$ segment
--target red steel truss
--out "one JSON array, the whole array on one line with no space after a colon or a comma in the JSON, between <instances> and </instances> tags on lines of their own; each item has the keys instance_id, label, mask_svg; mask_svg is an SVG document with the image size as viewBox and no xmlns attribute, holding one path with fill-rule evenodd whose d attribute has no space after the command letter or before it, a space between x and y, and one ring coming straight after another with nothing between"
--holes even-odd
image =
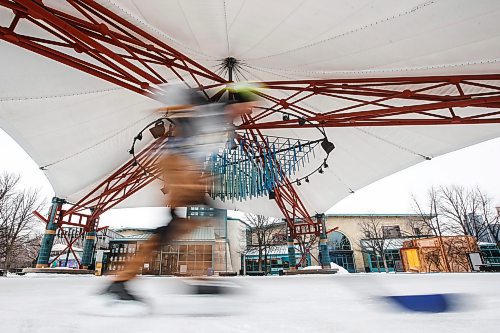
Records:
<instances>
[{"instance_id":1,"label":"red steel truss","mask_svg":"<svg viewBox=\"0 0 500 333\"><path fill-rule=\"evenodd\" d=\"M140 94L151 95L161 94L161 85L173 79L182 81L192 87L198 87L208 96L207 90L217 87L222 87L227 81L198 63L192 60L152 35L134 25L113 12L92 0L73 0L53 2L58 6L50 6L36 0L0 0L0 7L11 9L14 15L9 26L0 27L0 38L8 42L59 62ZM49 34L51 38L25 35L15 31L21 20L30 23L32 27L41 32Z\"/></svg>"},{"instance_id":2,"label":"red steel truss","mask_svg":"<svg viewBox=\"0 0 500 333\"><path fill-rule=\"evenodd\" d=\"M251 122L242 123L241 128L251 128L266 129L312 127L320 125L326 127L379 126L471 124L500 123L500 73L491 75L467 75L412 77L343 79L262 82L263 89L258 94L269 102L270 106L262 107L254 116ZM314 108L315 104L319 105L325 98L342 102L350 105L328 110ZM274 114L284 112L294 116L287 120L271 119ZM285 92L290 95L281 99L263 91L273 91ZM298 118L308 120L299 125Z\"/></svg>"},{"instance_id":3,"label":"red steel truss","mask_svg":"<svg viewBox=\"0 0 500 333\"><path fill-rule=\"evenodd\" d=\"M137 163L132 159L122 166L76 203L72 203L70 209L66 209L59 208L56 218L55 223L59 225L66 225L85 228L88 231L92 230L92 226L98 219L101 214L115 206L153 181L159 172L158 160L161 153L160 148L168 138L164 137L158 139L141 151L136 157ZM48 220L38 213L34 213L41 219L46 222Z\"/></svg>"},{"instance_id":4,"label":"red steel truss","mask_svg":"<svg viewBox=\"0 0 500 333\"><path fill-rule=\"evenodd\" d=\"M141 94L154 98L161 94L161 84L168 82L169 77L184 81L187 86L198 87L209 98L218 100L226 90L222 89L229 82L169 46L155 37L122 18L108 9L91 0L67 0L71 13L46 5L40 1L26 0L18 0L12 1L0 0L0 5L13 10L14 16L9 27L0 27L0 38L6 41ZM69 209L58 214L58 223L70 225L82 225L81 220L77 223L72 222L75 214L86 217L85 228L91 230L90 226L97 217L146 185L154 179L150 176L157 172L156 158L154 152L158 143L154 144L140 153L144 160L140 164L151 168L150 172L144 173L133 161L129 161ZM281 189L277 190L276 202L290 223L299 218L313 224L308 213L291 184L287 184ZM19 34L15 30L20 20L25 20L50 34L51 39ZM94 211L88 216L81 212L91 207ZM59 50L65 48L66 53ZM210 96L210 91L215 92Z\"/></svg>"},{"instance_id":5,"label":"red steel truss","mask_svg":"<svg viewBox=\"0 0 500 333\"><path fill-rule=\"evenodd\" d=\"M90 231L98 231L108 228L106 227L98 228L99 216L106 211L110 209L147 185L155 179L152 175L158 173L159 167L157 162L160 154L160 148L168 138L163 137L158 139L140 152L136 157L137 162L131 160L121 167L76 203L70 205L69 209L65 209L62 204L51 209L57 209L54 221L66 242L66 247L54 258L49 262L49 266L63 254L67 251L71 251L77 261L80 268L83 266L74 251L73 246L76 241ZM72 241L67 236L63 226L70 226L80 228L79 233ZM34 211L35 215L44 222L48 224L48 219L39 213Z\"/></svg>"},{"instance_id":6,"label":"red steel truss","mask_svg":"<svg viewBox=\"0 0 500 333\"><path fill-rule=\"evenodd\" d=\"M314 234L319 235L320 231L320 227L317 222L314 222L294 188L290 181L285 177L283 183L273 189L274 200L283 214L287 223L292 238L302 235ZM271 148L266 145L262 145L255 139L255 145L248 145L245 149L252 149L251 147L258 147L254 149L259 149L258 154L263 155ZM256 129L250 129L248 138L260 138L260 141L265 144L266 141L260 130ZM248 121L253 117L250 115L242 115L243 122ZM281 171L281 167L278 161L274 159L275 166L274 167ZM298 226L296 222L300 222L302 226Z\"/></svg>"},{"instance_id":7,"label":"red steel truss","mask_svg":"<svg viewBox=\"0 0 500 333\"><path fill-rule=\"evenodd\" d=\"M95 219L104 212L110 209L147 185L155 179L153 175L159 174L159 166L157 162L161 153L161 147L168 138L163 137L158 139L151 144L136 155L137 163L132 159L116 171L84 197L74 204L70 210L64 212L62 216L65 217L80 211L91 208L92 212L89 218L91 220Z\"/></svg>"},{"instance_id":8,"label":"red steel truss","mask_svg":"<svg viewBox=\"0 0 500 333\"><path fill-rule=\"evenodd\" d=\"M49 266L63 254L67 251L71 251L77 261L80 268L83 266L74 251L73 246L76 241L90 231L99 231L107 228L107 226L99 228L98 225L100 215L110 209L147 185L155 179L153 175L158 174L159 168L157 161L160 155L160 148L168 138L163 137L158 139L141 151L136 157L137 162L133 160L129 161L117 170L76 203L70 205L69 209L64 209L64 205L58 205L51 209L57 209L54 221L66 242L66 247L54 258L49 262ZM69 240L63 227L64 225L80 228L78 236L72 240ZM44 222L48 224L48 219L39 213L34 211L35 215Z\"/></svg>"},{"instance_id":9,"label":"red steel truss","mask_svg":"<svg viewBox=\"0 0 500 333\"><path fill-rule=\"evenodd\" d=\"M89 223L90 219L90 215L79 213L70 213L66 220L62 215L68 211L62 210L62 204L51 208L53 209L57 209L56 215L56 220L57 228L64 239L66 243L66 247L56 256L49 261L48 266L50 267L52 263L58 259L62 255L69 251L72 253L80 268L83 267L73 248L74 244L89 231L94 231L98 232L106 229L109 227L98 227L98 218ZM70 240L66 232L62 226L67 225L80 228L77 235ZM49 223L48 219L36 211L33 213L45 223Z\"/></svg>"},{"instance_id":10,"label":"red steel truss","mask_svg":"<svg viewBox=\"0 0 500 333\"><path fill-rule=\"evenodd\" d=\"M241 123L240 129L257 131L277 128L370 126L436 125L500 123L500 74L472 75L312 80L262 82L262 89L255 92L269 103ZM163 84L173 80L180 80L190 87L196 87L212 100L219 100L225 92L225 87L230 82L107 8L91 0L44 1L38 0L0 0L0 8L12 11L12 19L7 26L0 26L0 39L140 94L153 98L160 98ZM158 171L156 150L163 141L156 141L137 156L146 172L131 160L120 168L69 209L58 212L58 223L79 226L88 231L94 228L100 215L153 181L152 175ZM275 191L276 202L296 234L317 234L320 229L315 225L292 185L286 183ZM321 101L326 99L342 100L344 107L328 110L321 106ZM35 28L32 36L20 33L18 27L20 22ZM276 114L284 112L291 116L288 120L277 120ZM302 226L294 223L298 219L302 221Z\"/></svg>"}]
</instances>

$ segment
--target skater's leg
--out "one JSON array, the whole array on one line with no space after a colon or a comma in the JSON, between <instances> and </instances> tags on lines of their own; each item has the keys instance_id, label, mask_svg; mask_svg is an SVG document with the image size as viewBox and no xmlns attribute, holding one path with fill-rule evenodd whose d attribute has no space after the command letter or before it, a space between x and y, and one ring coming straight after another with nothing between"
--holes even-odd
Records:
<instances>
[{"instance_id":1,"label":"skater's leg","mask_svg":"<svg viewBox=\"0 0 500 333\"><path fill-rule=\"evenodd\" d=\"M175 207L184 207L190 205L204 204L205 188L205 184L201 175L199 166L188 158L181 155L167 155L162 161L162 171L168 195L167 205L171 207L172 218L169 224L156 229L154 234L143 244L141 248L131 260L125 263L124 270L120 271L110 286L106 289L105 293L111 294L121 300L138 300L134 295L130 294L125 286L126 282L135 278L143 264L145 260L149 261L153 255L154 251L158 249L162 244L169 243L205 223L203 220L193 220L187 221L187 219L178 217L175 212Z\"/></svg>"},{"instance_id":2,"label":"skater's leg","mask_svg":"<svg viewBox=\"0 0 500 333\"><path fill-rule=\"evenodd\" d=\"M149 261L153 255L154 251L158 249L160 245L168 242L187 233L199 224L194 221L187 223L186 219L178 217L175 212L175 207L201 203L204 196L204 188L200 174L199 168L187 158L180 155L167 155L162 162L163 176L165 181L165 185L168 189L169 201L169 205L171 209L172 218L169 224L163 227L158 228L148 241L144 243L141 248L131 260L125 263L124 270L120 271L113 281L122 282L131 280L137 275L145 260Z\"/></svg>"},{"instance_id":3,"label":"skater's leg","mask_svg":"<svg viewBox=\"0 0 500 333\"><path fill-rule=\"evenodd\" d=\"M126 262L123 270L118 272L118 274L113 281L119 282L123 282L128 281L136 277L139 272L145 261L149 262L152 256L154 251L158 249L160 245L160 241L158 235L154 234L143 244L138 252L133 256L131 260Z\"/></svg>"},{"instance_id":4,"label":"skater's leg","mask_svg":"<svg viewBox=\"0 0 500 333\"><path fill-rule=\"evenodd\" d=\"M164 186L167 190L167 206L171 206L172 219L168 225L157 229L157 233L160 237L162 243L168 243L188 233L197 227L206 224L206 220L200 219L192 219L188 220L177 216L175 211L175 207L185 207L195 205L205 205L205 182L201 174L200 166L194 161L187 157L179 154L166 155L162 160L162 170L163 178L165 182Z\"/></svg>"},{"instance_id":5,"label":"skater's leg","mask_svg":"<svg viewBox=\"0 0 500 333\"><path fill-rule=\"evenodd\" d=\"M139 251L134 255L130 261L125 262L125 266L123 270L118 272L117 276L114 278L112 283L105 289L103 293L112 296L121 301L142 301L141 299L130 293L126 285L127 282L135 278L146 260L149 262L154 252L160 246L159 236L155 234L143 244Z\"/></svg>"},{"instance_id":6,"label":"skater's leg","mask_svg":"<svg viewBox=\"0 0 500 333\"><path fill-rule=\"evenodd\" d=\"M165 183L163 187L167 190L166 201L166 205L170 207L184 207L194 205L205 204L205 194L206 184L204 179L201 174L201 168L198 163L182 155L168 155L163 158L161 163L162 169L162 176Z\"/></svg>"}]
</instances>

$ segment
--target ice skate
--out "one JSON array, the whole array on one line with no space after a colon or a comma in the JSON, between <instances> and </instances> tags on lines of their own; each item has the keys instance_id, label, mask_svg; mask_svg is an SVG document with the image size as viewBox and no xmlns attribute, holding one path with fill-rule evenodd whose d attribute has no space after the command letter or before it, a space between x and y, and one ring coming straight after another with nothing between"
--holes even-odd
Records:
<instances>
[{"instance_id":1,"label":"ice skate","mask_svg":"<svg viewBox=\"0 0 500 333\"><path fill-rule=\"evenodd\" d=\"M176 280L181 282L175 292L164 295L155 299L155 315L178 316L189 316L212 317L236 315L241 308L242 298L238 296L241 295L243 288L238 284L221 279L211 278L190 278Z\"/></svg>"},{"instance_id":2,"label":"ice skate","mask_svg":"<svg viewBox=\"0 0 500 333\"><path fill-rule=\"evenodd\" d=\"M105 288L101 293L89 297L89 301L82 308L82 312L85 314L115 317L134 316L138 316L150 314L152 310L151 306L144 299L137 296L130 292L124 281L114 281Z\"/></svg>"},{"instance_id":3,"label":"ice skate","mask_svg":"<svg viewBox=\"0 0 500 333\"><path fill-rule=\"evenodd\" d=\"M192 295L203 295L224 296L235 295L241 293L241 286L237 284L227 281L221 279L207 278L196 278L194 279L188 279L184 281L188 287L188 293Z\"/></svg>"},{"instance_id":4,"label":"ice skate","mask_svg":"<svg viewBox=\"0 0 500 333\"><path fill-rule=\"evenodd\" d=\"M126 286L126 282L124 281L114 281L103 291L102 295L104 295L116 298L117 301L129 301L142 302L144 301L131 293L130 292Z\"/></svg>"}]
</instances>

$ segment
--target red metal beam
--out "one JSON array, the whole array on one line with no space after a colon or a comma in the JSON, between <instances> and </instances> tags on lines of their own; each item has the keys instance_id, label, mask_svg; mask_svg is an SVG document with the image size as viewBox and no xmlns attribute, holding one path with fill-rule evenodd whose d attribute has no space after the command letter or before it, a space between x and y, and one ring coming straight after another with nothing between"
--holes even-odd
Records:
<instances>
[{"instance_id":1,"label":"red metal beam","mask_svg":"<svg viewBox=\"0 0 500 333\"><path fill-rule=\"evenodd\" d=\"M46 224L49 222L47 218L42 215L37 211L33 211L33 214Z\"/></svg>"},{"instance_id":2,"label":"red metal beam","mask_svg":"<svg viewBox=\"0 0 500 333\"><path fill-rule=\"evenodd\" d=\"M275 201L285 218L293 239L299 235L315 233L319 234L319 230L316 224L312 219L305 206L298 195L290 181L284 175L284 180L281 185L275 187L274 190ZM254 141L255 145L248 145L248 149L258 149L257 154L262 155L269 151L271 147L262 146L262 143L266 143L265 137L262 134L257 128L252 130L248 130L250 140ZM274 166L281 174L281 166L278 161L279 160L274 159ZM242 121L251 121L252 115L242 115ZM301 228L297 229L297 222L310 227L306 230ZM261 140L253 140L258 137Z\"/></svg>"},{"instance_id":3,"label":"red metal beam","mask_svg":"<svg viewBox=\"0 0 500 333\"><path fill-rule=\"evenodd\" d=\"M241 123L241 129L260 129L293 128L321 126L329 127L371 126L435 125L500 123L500 113L495 110L489 111L484 109L500 109L500 74L489 74L487 75L465 75L414 77L374 78L284 81L261 82L262 89L255 92L269 102L269 106L257 109L252 121ZM329 110L318 110L311 107L317 101L327 99L341 102L345 106ZM290 120L276 120L274 115L284 112L292 116ZM278 92L289 96L281 99L273 96ZM298 122L298 118L304 118L307 122L301 126ZM453 108L460 108L461 115L457 116Z\"/></svg>"},{"instance_id":4,"label":"red metal beam","mask_svg":"<svg viewBox=\"0 0 500 333\"><path fill-rule=\"evenodd\" d=\"M197 87L209 97L209 90L203 86L207 85L212 88L225 85L227 81L200 64L192 60L152 35L140 29L103 6L91 0L72 0L67 2L82 15L77 16L62 12L40 1L30 0L15 0L11 1L1 0L0 7L11 9L15 16L8 26L0 26L0 39L26 49L135 92L153 97L161 93L161 85L172 78L183 81L188 86ZM30 24L34 28L45 31L50 37L43 38L21 34L15 31L19 21Z\"/></svg>"},{"instance_id":5,"label":"red metal beam","mask_svg":"<svg viewBox=\"0 0 500 333\"><path fill-rule=\"evenodd\" d=\"M76 254L73 248L73 244L81 237L85 234L85 229L81 229L81 230L78 236L76 237L71 241L67 238L66 233L62 227L58 226L64 239L66 243L66 247L54 258L49 262L49 267L55 261L63 254L67 251L71 251L73 254L78 264L79 268L83 268L82 267L81 263Z\"/></svg>"},{"instance_id":6,"label":"red metal beam","mask_svg":"<svg viewBox=\"0 0 500 333\"><path fill-rule=\"evenodd\" d=\"M139 164L132 159L99 184L94 189L73 205L71 209L66 211L62 215L63 217L68 215L77 213L90 208L93 210L89 218L91 220L96 218L106 211L115 206L150 183L155 179L152 175L157 174L159 170L158 159L161 153L160 148L169 139L164 137L156 140L135 156Z\"/></svg>"}]
</instances>

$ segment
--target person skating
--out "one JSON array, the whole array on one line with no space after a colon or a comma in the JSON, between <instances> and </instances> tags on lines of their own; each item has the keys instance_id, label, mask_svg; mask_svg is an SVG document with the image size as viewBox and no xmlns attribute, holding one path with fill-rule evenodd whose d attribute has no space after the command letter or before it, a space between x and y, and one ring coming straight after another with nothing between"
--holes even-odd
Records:
<instances>
[{"instance_id":1,"label":"person skating","mask_svg":"<svg viewBox=\"0 0 500 333\"><path fill-rule=\"evenodd\" d=\"M167 225L157 228L154 233L142 246L133 258L125 264L124 270L120 271L109 286L104 290L103 294L111 296L120 301L142 301L142 299L130 292L127 286L128 282L135 278L145 261L149 261L153 254L159 247L176 239L204 223L203 219L188 220L177 215L176 208L199 205L208 205L205 198L206 182L202 173L203 164L207 156L218 151L227 140L228 134L233 127L232 123L234 119L244 114L250 114L255 102L247 88L232 91L233 100L228 103L207 103L196 91L176 86L172 86L169 92L182 107L174 111L170 108L159 109L169 111L169 116L175 123L172 134L164 147L160 163L166 201L166 206L170 207L171 219Z\"/></svg>"}]
</instances>

